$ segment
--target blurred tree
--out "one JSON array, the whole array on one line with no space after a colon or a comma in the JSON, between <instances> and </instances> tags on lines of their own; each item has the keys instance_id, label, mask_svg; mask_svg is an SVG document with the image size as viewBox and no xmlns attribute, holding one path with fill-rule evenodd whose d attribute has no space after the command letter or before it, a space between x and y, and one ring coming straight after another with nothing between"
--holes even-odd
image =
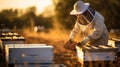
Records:
<instances>
[{"instance_id":1,"label":"blurred tree","mask_svg":"<svg viewBox=\"0 0 120 67\"><path fill-rule=\"evenodd\" d=\"M10 29L15 27L16 25L15 21L13 20L17 18L18 18L18 10L16 9L14 10L11 9L7 10L3 10L0 14L0 20L1 28L3 26L5 28L10 28Z\"/></svg>"},{"instance_id":2,"label":"blurred tree","mask_svg":"<svg viewBox=\"0 0 120 67\"><path fill-rule=\"evenodd\" d=\"M34 26L39 26L39 25L43 26L48 29L49 28L53 27L52 26L52 21L53 23L52 18L52 16L45 17L43 16L45 15L41 14L37 16L36 16L35 12L36 14L36 8L35 7L31 7L27 9L25 13L24 13L19 16L17 15L19 15L18 10L11 10L13 9L7 10L2 10L0 13L0 28L7 28L12 29L17 28L15 29L29 28L31 30L33 30Z\"/></svg>"},{"instance_id":3,"label":"blurred tree","mask_svg":"<svg viewBox=\"0 0 120 67\"><path fill-rule=\"evenodd\" d=\"M35 15L36 9L35 7L29 7L26 11L26 13L21 16L20 17L21 20L23 25L23 28L29 28L32 32L34 27L35 22L36 14Z\"/></svg>"},{"instance_id":4,"label":"blurred tree","mask_svg":"<svg viewBox=\"0 0 120 67\"><path fill-rule=\"evenodd\" d=\"M52 6L53 5L49 6L45 8L43 13L37 16L36 20L35 21L35 26L42 26L46 29L50 29L53 28L53 20L54 10L53 12L54 7Z\"/></svg>"},{"instance_id":5,"label":"blurred tree","mask_svg":"<svg viewBox=\"0 0 120 67\"><path fill-rule=\"evenodd\" d=\"M41 14L42 15L37 16L35 25L38 26L43 26L47 29L52 28L53 27L53 23L51 22L53 22L52 17L45 17Z\"/></svg>"},{"instance_id":6,"label":"blurred tree","mask_svg":"<svg viewBox=\"0 0 120 67\"><path fill-rule=\"evenodd\" d=\"M47 17L45 17L41 14L37 16L35 13L36 12L36 8L35 7L31 7L27 9L26 13L20 16L20 21L18 22L21 22L22 26L22 28L29 28L30 30L34 30L32 29L36 26L43 26L47 29L52 27L52 22L51 24L52 20L52 17L51 16Z\"/></svg>"},{"instance_id":7,"label":"blurred tree","mask_svg":"<svg viewBox=\"0 0 120 67\"><path fill-rule=\"evenodd\" d=\"M73 9L73 4L78 0L53 0L55 7L55 14L54 19L58 21L54 21L59 23L63 25L61 26L64 27L67 29L71 29L75 21L69 14L72 9Z\"/></svg>"},{"instance_id":8,"label":"blurred tree","mask_svg":"<svg viewBox=\"0 0 120 67\"><path fill-rule=\"evenodd\" d=\"M120 6L120 0L95 0L97 1L91 0L86 0L86 2L89 2L93 8L94 8L99 12L105 17L105 23L109 31L111 28L115 28L120 29L120 14L119 16L120 8L119 10Z\"/></svg>"}]
</instances>

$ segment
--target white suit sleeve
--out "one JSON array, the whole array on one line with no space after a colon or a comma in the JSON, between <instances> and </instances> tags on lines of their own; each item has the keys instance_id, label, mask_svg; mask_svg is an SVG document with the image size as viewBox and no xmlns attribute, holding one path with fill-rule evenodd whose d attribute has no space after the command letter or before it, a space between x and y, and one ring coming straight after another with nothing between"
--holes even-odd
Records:
<instances>
[{"instance_id":1,"label":"white suit sleeve","mask_svg":"<svg viewBox=\"0 0 120 67\"><path fill-rule=\"evenodd\" d=\"M78 22L76 22L73 29L70 34L70 39L73 40L75 36L79 33L80 29L80 26Z\"/></svg>"}]
</instances>

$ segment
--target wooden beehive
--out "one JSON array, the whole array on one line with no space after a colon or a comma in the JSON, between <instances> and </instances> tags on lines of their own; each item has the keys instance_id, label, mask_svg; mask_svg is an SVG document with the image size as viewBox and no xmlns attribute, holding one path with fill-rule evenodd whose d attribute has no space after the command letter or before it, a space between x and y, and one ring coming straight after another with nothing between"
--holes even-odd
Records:
<instances>
[{"instance_id":1,"label":"wooden beehive","mask_svg":"<svg viewBox=\"0 0 120 67\"><path fill-rule=\"evenodd\" d=\"M84 63L87 62L100 62L103 61L101 62L108 61L116 61L116 52L117 48L105 45L107 46L104 45L98 46L96 46L98 47L94 46L87 45L85 46L82 48L81 48L77 46L76 47L77 51L78 61L82 64L80 65L84 66Z\"/></svg>"},{"instance_id":2,"label":"wooden beehive","mask_svg":"<svg viewBox=\"0 0 120 67\"><path fill-rule=\"evenodd\" d=\"M54 57L53 50L53 46L48 45L50 46L43 44L9 44L5 45L6 60L8 64L20 64L29 63L27 64L31 63L29 64L36 63L53 63Z\"/></svg>"}]
</instances>

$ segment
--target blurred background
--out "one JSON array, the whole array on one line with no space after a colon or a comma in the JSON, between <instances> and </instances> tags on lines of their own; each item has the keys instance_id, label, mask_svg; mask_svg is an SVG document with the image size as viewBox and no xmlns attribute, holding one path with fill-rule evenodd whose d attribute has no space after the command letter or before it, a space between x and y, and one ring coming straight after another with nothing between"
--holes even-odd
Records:
<instances>
[{"instance_id":1,"label":"blurred background","mask_svg":"<svg viewBox=\"0 0 120 67\"><path fill-rule=\"evenodd\" d=\"M19 30L23 29L27 29L31 31L39 31L45 29L45 30L57 28L61 29L65 29L69 30L72 29L75 22L75 21L69 14L72 9L73 9L73 5L77 0L44 0L45 1L41 0L0 0L0 28L15 29ZM109 31L112 29L120 29L120 14L119 16L120 8L119 10L120 5L120 1L118 0L95 0L97 1L91 0L85 0L85 2L89 2L94 9L95 9L102 14L105 18L105 23Z\"/></svg>"},{"instance_id":2,"label":"blurred background","mask_svg":"<svg viewBox=\"0 0 120 67\"><path fill-rule=\"evenodd\" d=\"M60 61L55 60L56 63L63 63L69 66L69 67L73 67L78 63L73 63L73 64L68 60L72 60L70 59L69 59L66 61L63 60L66 59L62 57L66 55L65 51L62 46L68 40L70 31L71 31L75 23L75 21L72 16L69 15L70 12L73 8L74 3L79 0L0 0L0 30L6 30L10 31L10 30L18 32L25 37L26 37L26 43L44 43L52 45L55 47L55 56L58 56L54 59L58 59ZM110 37L120 38L120 14L119 16L120 8L120 0L85 0L85 2L89 2L90 3L92 8L99 12L103 15L105 19L105 23L110 34ZM72 53L70 52L71 57L75 56L71 54L75 54L73 53ZM75 40L79 40L79 38ZM61 59L59 58L57 57L61 57Z\"/></svg>"},{"instance_id":3,"label":"blurred background","mask_svg":"<svg viewBox=\"0 0 120 67\"><path fill-rule=\"evenodd\" d=\"M31 28L35 26L43 26L48 29L54 27L55 22L56 23L60 24L66 29L71 29L74 23L74 21L69 14L69 13L73 8L73 4L78 0L71 1L73 0L65 0L67 1L61 0L43 0L45 1L39 0L0 0L0 27L3 28L15 29ZM103 15L104 15L106 22L105 22L107 26L108 29L114 28L115 29L119 29L120 25L119 14L120 8L119 10L120 5L120 1L118 0L105 0L107 1L101 0L95 0L97 1L89 0L85 0L85 2L89 2L94 9L95 9Z\"/></svg>"}]
</instances>

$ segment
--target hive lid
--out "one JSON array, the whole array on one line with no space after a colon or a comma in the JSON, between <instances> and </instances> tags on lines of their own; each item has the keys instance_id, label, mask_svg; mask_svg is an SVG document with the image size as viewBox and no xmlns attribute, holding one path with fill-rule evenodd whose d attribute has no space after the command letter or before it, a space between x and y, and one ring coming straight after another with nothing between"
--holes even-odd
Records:
<instances>
[{"instance_id":1,"label":"hive lid","mask_svg":"<svg viewBox=\"0 0 120 67\"><path fill-rule=\"evenodd\" d=\"M53 48L53 46L44 44L6 44L5 46L9 48Z\"/></svg>"},{"instance_id":2,"label":"hive lid","mask_svg":"<svg viewBox=\"0 0 120 67\"><path fill-rule=\"evenodd\" d=\"M25 37L20 36L22 37L18 37L14 36L16 37L0 37L0 38L2 41L13 40L25 40Z\"/></svg>"},{"instance_id":3,"label":"hive lid","mask_svg":"<svg viewBox=\"0 0 120 67\"><path fill-rule=\"evenodd\" d=\"M117 50L117 47L114 47L107 45L94 46L90 45L86 45L81 48L82 47L75 47L79 50L86 51L86 50L96 52L100 51L99 52L109 51L113 51Z\"/></svg>"},{"instance_id":4,"label":"hive lid","mask_svg":"<svg viewBox=\"0 0 120 67\"><path fill-rule=\"evenodd\" d=\"M120 43L120 39L114 38L111 39L114 41L119 41Z\"/></svg>"}]
</instances>

